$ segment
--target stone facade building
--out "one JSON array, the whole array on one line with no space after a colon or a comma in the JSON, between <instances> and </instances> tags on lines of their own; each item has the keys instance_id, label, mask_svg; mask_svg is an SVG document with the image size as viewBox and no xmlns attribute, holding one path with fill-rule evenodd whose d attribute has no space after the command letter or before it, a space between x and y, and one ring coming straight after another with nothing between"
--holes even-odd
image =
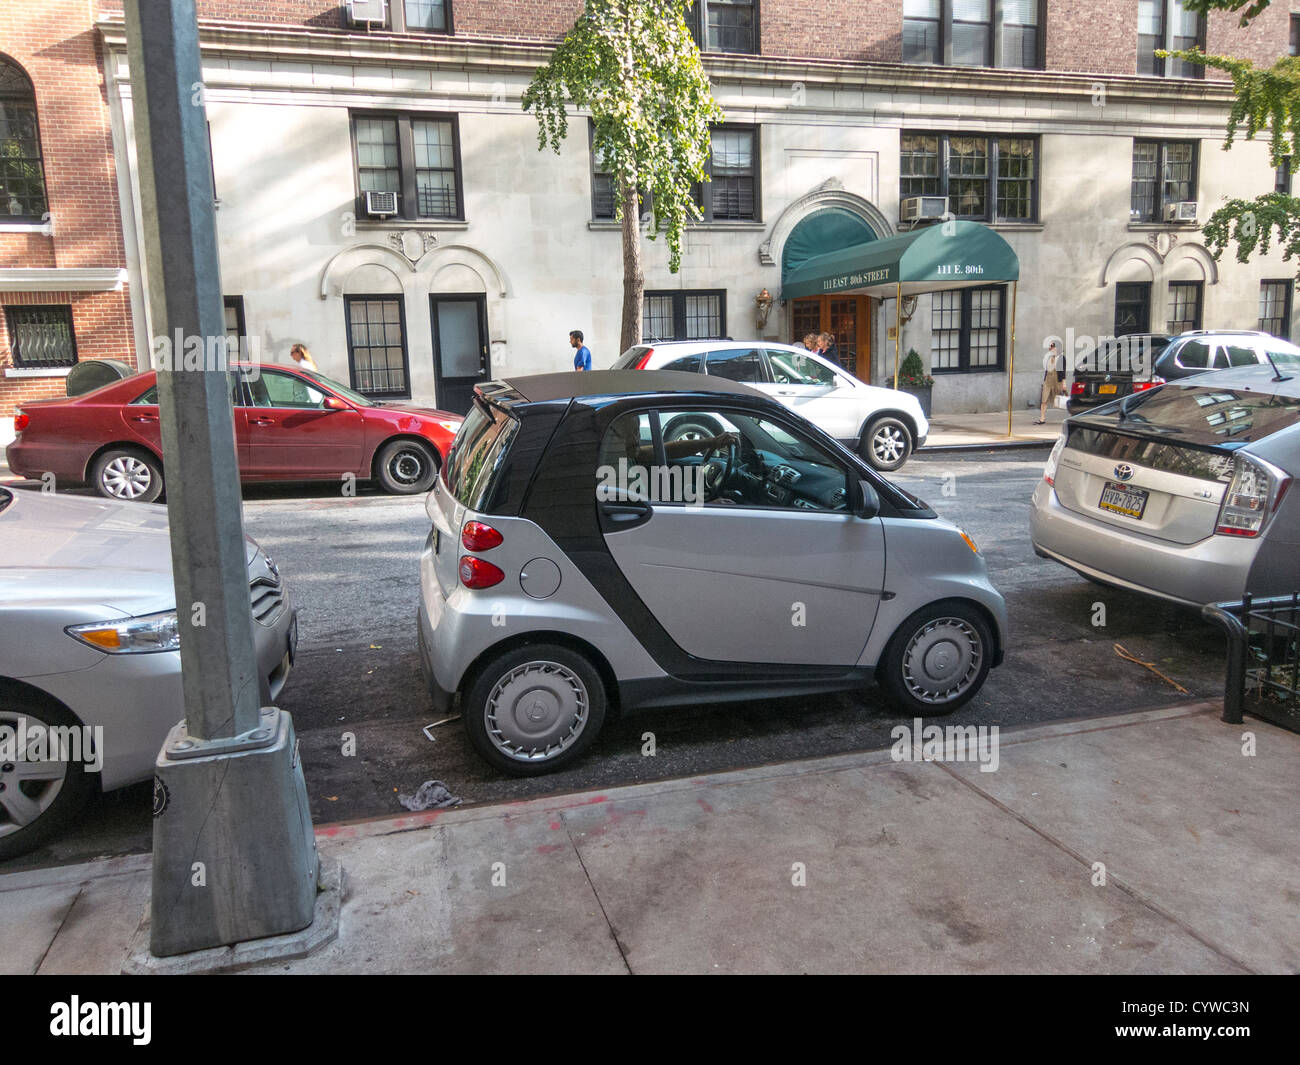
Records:
<instances>
[{"instance_id":1,"label":"stone facade building","mask_svg":"<svg viewBox=\"0 0 1300 1065\"><path fill-rule=\"evenodd\" d=\"M894 306L860 295L781 299L782 279L798 256L898 234L906 201L945 196L950 214L994 227L1021 260L1015 331L1015 406L1036 403L1046 338L1229 326L1291 334L1294 267L1275 253L1244 264L1211 258L1196 227L1225 197L1258 195L1290 180L1272 169L1262 140L1221 151L1232 93L1225 79L1154 56L1155 49L1197 43L1267 65L1289 50L1295 16L1278 0L1246 30L1229 14L1199 20L1172 0L699 0L694 18L725 123L714 134L712 179L701 195L705 219L688 230L680 273L670 274L663 240L646 244L647 336L793 339L813 329L834 332L842 360L875 383L892 375ZM580 117L560 153L538 150L536 121L519 106L530 77L581 10L577 0L397 0L346 5L319 0L198 0L228 327L249 334L265 359L285 360L291 343L306 342L323 372L367 394L461 407L474 379L567 368L569 329L583 329L598 369L616 358L622 293L620 239L609 188ZM1005 285L922 296L906 307L901 349L915 348L935 375L935 411L1005 410L1013 333ZM114 114L118 168L128 175L127 245L140 228L123 19L106 0L99 21L108 105ZM755 300L763 288L779 299L761 326Z\"/></svg>"}]
</instances>

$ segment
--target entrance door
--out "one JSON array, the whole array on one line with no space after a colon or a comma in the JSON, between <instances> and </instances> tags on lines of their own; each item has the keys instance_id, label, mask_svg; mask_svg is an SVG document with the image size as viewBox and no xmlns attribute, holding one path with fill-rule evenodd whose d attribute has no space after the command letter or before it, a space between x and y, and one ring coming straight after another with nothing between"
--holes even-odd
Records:
<instances>
[{"instance_id":1,"label":"entrance door","mask_svg":"<svg viewBox=\"0 0 1300 1065\"><path fill-rule=\"evenodd\" d=\"M870 341L870 299L864 296L820 296L793 300L792 323L795 343L800 343L806 334L828 332L835 337L835 350L831 353L840 366L863 381L869 381L871 364Z\"/></svg>"},{"instance_id":2,"label":"entrance door","mask_svg":"<svg viewBox=\"0 0 1300 1065\"><path fill-rule=\"evenodd\" d=\"M473 402L474 386L490 379L489 355L486 316L486 297L481 295L430 296L437 400L440 409L460 414L467 414Z\"/></svg>"}]
</instances>

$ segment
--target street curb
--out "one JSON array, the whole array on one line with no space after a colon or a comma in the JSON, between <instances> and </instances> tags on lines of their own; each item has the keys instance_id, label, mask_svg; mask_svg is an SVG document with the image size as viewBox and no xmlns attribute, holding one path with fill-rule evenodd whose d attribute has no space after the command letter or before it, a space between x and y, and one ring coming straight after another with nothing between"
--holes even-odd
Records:
<instances>
[{"instance_id":1,"label":"street curb","mask_svg":"<svg viewBox=\"0 0 1300 1065\"><path fill-rule=\"evenodd\" d=\"M964 444L924 445L916 450L914 454L933 454L990 450L1024 450L1050 448L1054 446L1056 440L1035 440L1014 441L999 443L976 443Z\"/></svg>"}]
</instances>

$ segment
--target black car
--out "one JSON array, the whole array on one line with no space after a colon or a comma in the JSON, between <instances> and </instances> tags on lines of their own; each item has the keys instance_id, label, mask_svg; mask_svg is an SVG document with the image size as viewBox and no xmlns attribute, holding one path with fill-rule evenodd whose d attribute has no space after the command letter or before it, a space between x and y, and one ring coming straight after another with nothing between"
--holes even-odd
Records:
<instances>
[{"instance_id":1,"label":"black car","mask_svg":"<svg viewBox=\"0 0 1300 1065\"><path fill-rule=\"evenodd\" d=\"M1067 411L1072 414L1154 387L1165 380L1154 370L1174 339L1167 334L1141 333L1105 339L1093 354L1081 357L1076 364L1067 402Z\"/></svg>"}]
</instances>

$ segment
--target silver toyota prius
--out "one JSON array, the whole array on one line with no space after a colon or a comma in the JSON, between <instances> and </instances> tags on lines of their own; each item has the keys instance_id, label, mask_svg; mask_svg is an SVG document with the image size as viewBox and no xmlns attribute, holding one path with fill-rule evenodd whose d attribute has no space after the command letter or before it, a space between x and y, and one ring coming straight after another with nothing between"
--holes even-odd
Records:
<instances>
[{"instance_id":1,"label":"silver toyota prius","mask_svg":"<svg viewBox=\"0 0 1300 1065\"><path fill-rule=\"evenodd\" d=\"M166 508L0 487L0 861L34 849L73 821L93 789L106 791L149 779L166 734L184 715L177 619ZM296 654L297 614L273 561L249 538L246 551L255 647L264 706L280 695Z\"/></svg>"},{"instance_id":2,"label":"silver toyota prius","mask_svg":"<svg viewBox=\"0 0 1300 1065\"><path fill-rule=\"evenodd\" d=\"M1300 470L1300 359L1277 358L1274 364L1199 374L1135 394L1069 419L1052 451L1031 503L1031 539L1036 554L1059 562L1090 579L1190 605L1242 600L1243 595L1290 594L1300 589L1300 493L1291 483Z\"/></svg>"},{"instance_id":3,"label":"silver toyota prius","mask_svg":"<svg viewBox=\"0 0 1300 1065\"><path fill-rule=\"evenodd\" d=\"M547 772L573 760L592 743L608 711L879 687L890 704L909 716L949 713L973 697L1004 653L1007 610L972 539L874 470L861 458L773 399L744 384L677 371L601 371L531 377L481 385L426 507L433 525L422 556L418 638L428 682L441 709L458 693L469 739L486 761L514 775Z\"/></svg>"}]
</instances>

